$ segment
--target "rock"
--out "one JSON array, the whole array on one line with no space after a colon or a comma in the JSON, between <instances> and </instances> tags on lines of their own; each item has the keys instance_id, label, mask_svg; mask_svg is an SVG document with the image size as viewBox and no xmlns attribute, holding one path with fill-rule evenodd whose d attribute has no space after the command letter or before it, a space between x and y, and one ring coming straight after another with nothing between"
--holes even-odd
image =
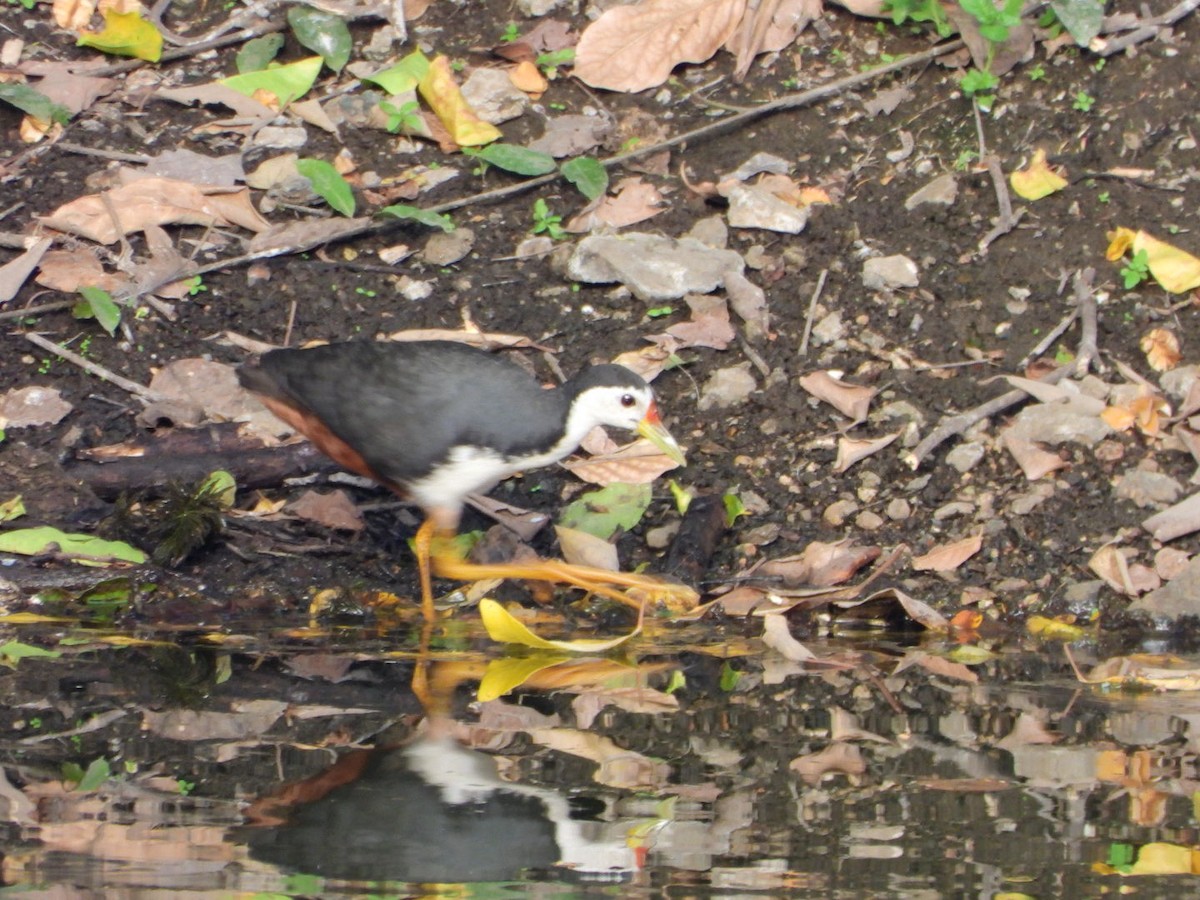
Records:
<instances>
[{"instance_id":1,"label":"rock","mask_svg":"<svg viewBox=\"0 0 1200 900\"><path fill-rule=\"evenodd\" d=\"M499 124L521 116L530 104L529 96L513 85L505 69L476 68L468 77L461 87L461 92L473 111L483 120L492 124Z\"/></svg>"},{"instance_id":2,"label":"rock","mask_svg":"<svg viewBox=\"0 0 1200 900\"><path fill-rule=\"evenodd\" d=\"M865 510L856 517L855 523L857 527L865 531L872 531L877 530L885 524L883 518L876 513L870 510Z\"/></svg>"},{"instance_id":3,"label":"rock","mask_svg":"<svg viewBox=\"0 0 1200 900\"><path fill-rule=\"evenodd\" d=\"M836 501L826 508L821 519L830 526L837 527L843 526L849 517L858 510L858 504L852 500L845 499Z\"/></svg>"},{"instance_id":4,"label":"rock","mask_svg":"<svg viewBox=\"0 0 1200 900\"><path fill-rule=\"evenodd\" d=\"M979 442L967 442L956 445L946 456L946 462L961 473L966 473L975 467L982 459L987 449Z\"/></svg>"},{"instance_id":5,"label":"rock","mask_svg":"<svg viewBox=\"0 0 1200 900\"><path fill-rule=\"evenodd\" d=\"M758 228L781 233L798 234L806 227L808 215L808 210L794 206L765 189L748 185L738 184L730 187L726 193L729 203L728 218L729 226L737 228Z\"/></svg>"},{"instance_id":6,"label":"rock","mask_svg":"<svg viewBox=\"0 0 1200 900\"><path fill-rule=\"evenodd\" d=\"M276 126L265 126L256 133L251 142L251 147L255 149L268 148L272 149L295 150L302 148L307 143L308 135L306 129L302 127Z\"/></svg>"},{"instance_id":7,"label":"rock","mask_svg":"<svg viewBox=\"0 0 1200 900\"><path fill-rule=\"evenodd\" d=\"M1014 419L1009 431L1015 437L1028 442L1054 444L1071 441L1091 447L1112 433L1112 429L1100 418L1095 406L1096 400L1079 395L1060 403L1042 403L1026 406Z\"/></svg>"},{"instance_id":8,"label":"rock","mask_svg":"<svg viewBox=\"0 0 1200 900\"><path fill-rule=\"evenodd\" d=\"M910 211L923 204L933 204L947 206L952 205L957 196L958 186L956 176L952 173L946 173L936 178L909 196L905 202L905 208Z\"/></svg>"},{"instance_id":9,"label":"rock","mask_svg":"<svg viewBox=\"0 0 1200 900\"><path fill-rule=\"evenodd\" d=\"M895 255L886 257L875 257L864 262L862 278L863 286L873 290L888 290L907 287L916 287L919 283L919 271L917 265L910 259L902 255Z\"/></svg>"},{"instance_id":10,"label":"rock","mask_svg":"<svg viewBox=\"0 0 1200 900\"><path fill-rule=\"evenodd\" d=\"M959 516L972 515L975 510L975 505L967 501L954 501L943 505L934 511L932 515L933 521L941 521Z\"/></svg>"},{"instance_id":11,"label":"rock","mask_svg":"<svg viewBox=\"0 0 1200 900\"><path fill-rule=\"evenodd\" d=\"M912 511L911 504L906 500L902 498L894 498L887 506L885 511L888 518L894 521L904 521L911 517Z\"/></svg>"},{"instance_id":12,"label":"rock","mask_svg":"<svg viewBox=\"0 0 1200 900\"><path fill-rule=\"evenodd\" d=\"M724 283L725 272L743 273L744 263L735 251L714 249L692 238L673 239L653 234L632 232L621 235L590 235L579 243L567 264L567 274L571 279L587 283L621 283L644 302L657 302L682 298L688 293L709 293Z\"/></svg>"},{"instance_id":13,"label":"rock","mask_svg":"<svg viewBox=\"0 0 1200 900\"><path fill-rule=\"evenodd\" d=\"M436 233L430 237L421 253L422 257L430 264L438 266L446 266L457 262L464 258L473 248L475 241L475 236L472 230L468 228L460 227L449 233Z\"/></svg>"},{"instance_id":14,"label":"rock","mask_svg":"<svg viewBox=\"0 0 1200 900\"><path fill-rule=\"evenodd\" d=\"M1160 508L1175 502L1183 492L1183 486L1173 478L1162 473L1136 469L1126 473L1118 478L1115 487L1116 496L1121 499L1128 499L1141 508L1155 507Z\"/></svg>"},{"instance_id":15,"label":"rock","mask_svg":"<svg viewBox=\"0 0 1200 900\"><path fill-rule=\"evenodd\" d=\"M1164 586L1145 595L1132 603L1129 607L1129 612L1145 612L1152 616L1173 620L1185 616L1200 615L1200 557L1192 560L1183 572Z\"/></svg>"},{"instance_id":16,"label":"rock","mask_svg":"<svg viewBox=\"0 0 1200 900\"><path fill-rule=\"evenodd\" d=\"M728 228L722 216L710 216L705 218L697 220L686 236L715 249L725 249L728 245Z\"/></svg>"},{"instance_id":17,"label":"rock","mask_svg":"<svg viewBox=\"0 0 1200 900\"><path fill-rule=\"evenodd\" d=\"M698 407L701 412L715 408L727 408L743 403L757 387L757 383L750 373L750 362L714 371L703 387Z\"/></svg>"}]
</instances>

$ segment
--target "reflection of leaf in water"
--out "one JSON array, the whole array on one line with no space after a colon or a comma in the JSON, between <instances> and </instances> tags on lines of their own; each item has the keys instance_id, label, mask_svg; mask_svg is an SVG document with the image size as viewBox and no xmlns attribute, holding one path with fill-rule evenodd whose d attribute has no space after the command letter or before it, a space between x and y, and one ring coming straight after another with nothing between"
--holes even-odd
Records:
<instances>
[{"instance_id":1,"label":"reflection of leaf in water","mask_svg":"<svg viewBox=\"0 0 1200 900\"><path fill-rule=\"evenodd\" d=\"M480 682L476 697L481 703L497 699L521 685L533 675L543 670L557 665L571 658L565 655L543 654L520 657L507 657L490 661Z\"/></svg>"}]
</instances>

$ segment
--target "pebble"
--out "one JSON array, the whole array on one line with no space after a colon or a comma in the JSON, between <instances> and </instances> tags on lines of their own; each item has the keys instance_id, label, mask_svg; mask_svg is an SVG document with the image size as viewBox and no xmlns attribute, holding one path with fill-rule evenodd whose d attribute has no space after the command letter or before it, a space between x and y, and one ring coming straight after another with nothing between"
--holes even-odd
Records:
<instances>
[{"instance_id":1,"label":"pebble","mask_svg":"<svg viewBox=\"0 0 1200 900\"><path fill-rule=\"evenodd\" d=\"M982 460L986 450L985 446L979 442L967 442L956 445L946 456L946 462L962 474L971 470Z\"/></svg>"},{"instance_id":2,"label":"pebble","mask_svg":"<svg viewBox=\"0 0 1200 900\"><path fill-rule=\"evenodd\" d=\"M974 513L975 508L974 504L967 501L955 501L945 504L934 511L932 517L936 521L941 521L959 516L970 515Z\"/></svg>"},{"instance_id":3,"label":"pebble","mask_svg":"<svg viewBox=\"0 0 1200 900\"><path fill-rule=\"evenodd\" d=\"M872 531L877 530L885 524L883 518L871 510L867 510L858 515L855 520L855 524L864 531Z\"/></svg>"},{"instance_id":4,"label":"pebble","mask_svg":"<svg viewBox=\"0 0 1200 900\"><path fill-rule=\"evenodd\" d=\"M888 290L907 287L916 287L919 283L919 271L915 262L902 254L885 257L878 257L867 260L863 265L862 282L866 288L874 290Z\"/></svg>"},{"instance_id":5,"label":"pebble","mask_svg":"<svg viewBox=\"0 0 1200 900\"><path fill-rule=\"evenodd\" d=\"M1154 507L1160 508L1176 501L1183 492L1183 486L1172 477L1161 473L1141 470L1133 470L1119 477L1116 482L1115 493L1118 498L1130 500L1140 508Z\"/></svg>"},{"instance_id":6,"label":"pebble","mask_svg":"<svg viewBox=\"0 0 1200 900\"><path fill-rule=\"evenodd\" d=\"M885 511L887 516L894 521L904 521L911 517L912 511L911 504L906 500L902 498L894 498L887 506Z\"/></svg>"},{"instance_id":7,"label":"pebble","mask_svg":"<svg viewBox=\"0 0 1200 900\"><path fill-rule=\"evenodd\" d=\"M858 508L858 504L851 500L846 499L836 501L826 508L821 519L830 526L839 527L845 524L848 519Z\"/></svg>"}]
</instances>

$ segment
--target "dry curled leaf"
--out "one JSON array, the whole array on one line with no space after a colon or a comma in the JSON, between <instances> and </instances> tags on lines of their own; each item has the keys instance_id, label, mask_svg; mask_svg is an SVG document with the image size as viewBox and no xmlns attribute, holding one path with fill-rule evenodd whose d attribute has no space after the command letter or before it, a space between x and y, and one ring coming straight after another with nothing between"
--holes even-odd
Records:
<instances>
[{"instance_id":1,"label":"dry curled leaf","mask_svg":"<svg viewBox=\"0 0 1200 900\"><path fill-rule=\"evenodd\" d=\"M584 31L576 48L574 74L589 86L616 91L635 92L662 84L676 65L685 62L703 62L710 58L732 34L745 12L746 0L650 0L641 4L610 8Z\"/></svg>"},{"instance_id":2,"label":"dry curled leaf","mask_svg":"<svg viewBox=\"0 0 1200 900\"><path fill-rule=\"evenodd\" d=\"M913 558L912 563L914 569L918 571L951 571L980 551L982 544L982 534L977 534L952 543L938 546L921 556Z\"/></svg>"},{"instance_id":3,"label":"dry curled leaf","mask_svg":"<svg viewBox=\"0 0 1200 900\"><path fill-rule=\"evenodd\" d=\"M1139 345L1141 349L1146 355L1148 364L1156 371L1163 372L1172 369L1179 363L1181 356L1179 341L1175 334L1167 328L1155 328L1145 334L1142 338Z\"/></svg>"},{"instance_id":4,"label":"dry curled leaf","mask_svg":"<svg viewBox=\"0 0 1200 900\"><path fill-rule=\"evenodd\" d=\"M843 383L826 371L817 371L801 377L798 382L804 390L821 400L833 406L840 412L855 422L862 421L866 418L870 403L876 393L873 389L861 386Z\"/></svg>"}]
</instances>

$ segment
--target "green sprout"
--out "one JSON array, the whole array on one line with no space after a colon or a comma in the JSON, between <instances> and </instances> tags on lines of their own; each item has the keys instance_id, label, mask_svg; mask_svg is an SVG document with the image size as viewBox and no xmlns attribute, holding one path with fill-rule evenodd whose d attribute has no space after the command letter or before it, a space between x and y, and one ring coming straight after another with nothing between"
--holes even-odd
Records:
<instances>
[{"instance_id":1,"label":"green sprout","mask_svg":"<svg viewBox=\"0 0 1200 900\"><path fill-rule=\"evenodd\" d=\"M544 233L553 240L562 240L567 234L561 226L562 216L552 214L544 199L538 198L535 202L532 210L533 222L532 234L536 235Z\"/></svg>"},{"instance_id":2,"label":"green sprout","mask_svg":"<svg viewBox=\"0 0 1200 900\"><path fill-rule=\"evenodd\" d=\"M1036 81L1043 80L1046 76L1046 68L1040 63L1030 68L1027 74L1028 78L1032 81Z\"/></svg>"},{"instance_id":3,"label":"green sprout","mask_svg":"<svg viewBox=\"0 0 1200 900\"><path fill-rule=\"evenodd\" d=\"M1074 110L1086 113L1091 111L1095 103L1095 98L1083 91L1079 91L1075 96L1072 106Z\"/></svg>"},{"instance_id":4,"label":"green sprout","mask_svg":"<svg viewBox=\"0 0 1200 900\"><path fill-rule=\"evenodd\" d=\"M399 108L387 101L380 101L380 107L387 116L386 128L389 133L402 133L408 136L421 130L424 123L418 111L419 106L416 100L403 103Z\"/></svg>"},{"instance_id":5,"label":"green sprout","mask_svg":"<svg viewBox=\"0 0 1200 900\"><path fill-rule=\"evenodd\" d=\"M519 28L516 22L510 21L501 35L500 41L506 43L510 43L518 40L520 33Z\"/></svg>"},{"instance_id":6,"label":"green sprout","mask_svg":"<svg viewBox=\"0 0 1200 900\"><path fill-rule=\"evenodd\" d=\"M1123 280L1124 286L1127 290L1132 289L1148 279L1150 275L1148 265L1148 255L1146 250L1142 249L1137 251L1124 267L1119 270Z\"/></svg>"}]
</instances>

